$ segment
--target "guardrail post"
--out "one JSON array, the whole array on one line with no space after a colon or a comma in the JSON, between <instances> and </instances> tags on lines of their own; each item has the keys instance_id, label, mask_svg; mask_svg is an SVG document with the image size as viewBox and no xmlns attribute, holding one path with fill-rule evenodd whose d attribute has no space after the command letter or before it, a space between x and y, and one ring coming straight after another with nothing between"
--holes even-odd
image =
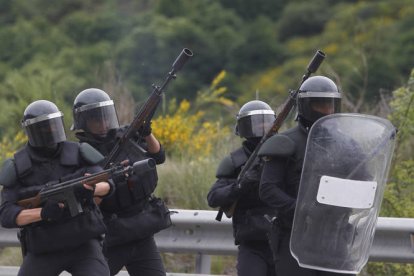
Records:
<instances>
[{"instance_id":1,"label":"guardrail post","mask_svg":"<svg viewBox=\"0 0 414 276\"><path fill-rule=\"evenodd\" d=\"M200 274L210 274L211 270L211 257L212 256L199 253L198 252L196 256L195 273Z\"/></svg>"},{"instance_id":2,"label":"guardrail post","mask_svg":"<svg viewBox=\"0 0 414 276\"><path fill-rule=\"evenodd\" d=\"M410 235L411 247L413 254L414 252L414 233L412 233Z\"/></svg>"}]
</instances>

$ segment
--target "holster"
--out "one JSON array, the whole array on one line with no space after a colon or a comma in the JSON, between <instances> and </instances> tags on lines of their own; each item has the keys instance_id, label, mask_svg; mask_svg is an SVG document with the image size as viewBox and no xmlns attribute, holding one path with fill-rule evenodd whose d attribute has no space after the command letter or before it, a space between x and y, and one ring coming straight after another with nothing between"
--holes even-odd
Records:
<instances>
[{"instance_id":1,"label":"holster","mask_svg":"<svg viewBox=\"0 0 414 276\"><path fill-rule=\"evenodd\" d=\"M20 231L17 232L17 237L19 241L21 246L21 250L22 256L23 257L27 254L27 250L26 235L26 230L23 228L21 228Z\"/></svg>"},{"instance_id":2,"label":"holster","mask_svg":"<svg viewBox=\"0 0 414 276\"><path fill-rule=\"evenodd\" d=\"M279 221L277 217L270 217L267 215L265 215L266 220L271 224L271 229L267 234L270 248L271 248L273 255L273 259L275 263L277 259L278 259L277 254L279 250L280 240L280 228Z\"/></svg>"}]
</instances>

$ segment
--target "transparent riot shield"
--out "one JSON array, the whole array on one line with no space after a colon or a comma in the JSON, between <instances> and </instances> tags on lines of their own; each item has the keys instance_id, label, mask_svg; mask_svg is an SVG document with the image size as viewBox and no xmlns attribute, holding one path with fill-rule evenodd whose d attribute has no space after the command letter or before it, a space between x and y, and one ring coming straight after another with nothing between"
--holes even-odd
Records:
<instances>
[{"instance_id":1,"label":"transparent riot shield","mask_svg":"<svg viewBox=\"0 0 414 276\"><path fill-rule=\"evenodd\" d=\"M312 127L309 133L298 195L290 244L291 253L302 267L341 273L359 273L368 260L370 248L372 243L377 219L385 187L394 146L396 129L389 121L382 118L367 115L342 113L329 115L318 120Z\"/></svg>"}]
</instances>

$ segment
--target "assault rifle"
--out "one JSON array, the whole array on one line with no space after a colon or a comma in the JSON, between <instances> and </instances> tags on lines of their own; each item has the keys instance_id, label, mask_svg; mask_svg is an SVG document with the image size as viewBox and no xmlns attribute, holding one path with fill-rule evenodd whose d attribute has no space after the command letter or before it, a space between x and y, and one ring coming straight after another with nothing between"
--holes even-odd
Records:
<instances>
[{"instance_id":1,"label":"assault rifle","mask_svg":"<svg viewBox=\"0 0 414 276\"><path fill-rule=\"evenodd\" d=\"M312 73L316 72L326 55L322 51L318 50L315 54L310 62L307 67L307 72L303 76L298 89L291 91L289 97L285 102L280 112L277 116L272 126L262 138L259 143L246 162L238 176L237 181L238 188L241 188L241 181L244 177L246 173L252 166L255 162L258 152L265 141L272 136L277 133L280 128L288 115L292 109L295 105L297 96L299 92L300 87L303 83ZM228 218L231 218L234 212L237 202L236 200L230 207L226 209L220 208L216 217L216 220L221 221L224 212Z\"/></svg>"},{"instance_id":2,"label":"assault rifle","mask_svg":"<svg viewBox=\"0 0 414 276\"><path fill-rule=\"evenodd\" d=\"M153 90L149 97L144 104L140 109L130 125L125 132L119 139L111 151L106 157L103 163L103 168L108 168L113 162L120 161L120 153L125 152L139 148L133 139L139 129L145 124L149 124L162 97L162 92L169 82L171 80L176 78L176 74L183 66L193 55L192 51L186 48L184 48L174 62L171 70L168 74L164 82L161 86L153 85Z\"/></svg>"},{"instance_id":3,"label":"assault rifle","mask_svg":"<svg viewBox=\"0 0 414 276\"><path fill-rule=\"evenodd\" d=\"M128 165L128 160L120 163L100 172L85 176L54 184L52 183L46 184L39 192L36 196L29 198L20 200L16 203L23 208L36 208L42 205L47 199L52 199L58 202L61 202L68 206L71 216L75 216L84 211L79 201L76 197L76 190L80 188L84 188L83 185L94 186L98 183L106 181L111 178L122 177L120 176L127 177L134 174L140 174L155 169L156 164L154 159L149 158L135 162L132 166Z\"/></svg>"}]
</instances>

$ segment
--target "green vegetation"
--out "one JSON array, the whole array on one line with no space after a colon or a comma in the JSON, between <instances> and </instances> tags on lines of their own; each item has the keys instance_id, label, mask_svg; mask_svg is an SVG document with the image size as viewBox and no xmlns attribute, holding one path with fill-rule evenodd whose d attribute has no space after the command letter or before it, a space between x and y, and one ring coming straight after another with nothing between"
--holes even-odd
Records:
<instances>
[{"instance_id":1,"label":"green vegetation","mask_svg":"<svg viewBox=\"0 0 414 276\"><path fill-rule=\"evenodd\" d=\"M150 93L152 83L161 84L177 54L185 47L192 49L194 56L167 89L164 100L154 119L153 130L167 149L168 161L159 168L159 185L157 191L173 208L207 209L206 194L215 179L215 170L220 159L241 142L231 134L235 115L241 104L258 96L269 103L276 111L286 98L289 89L296 89L308 63L317 48L323 50L328 56L317 73L334 78L343 92L343 110L347 112L360 112L389 118L398 129L397 145L380 216L414 217L414 99L414 75L412 58L414 54L414 7L411 0L366 0L266 1L224 0L220 1L158 0L117 1L113 0L63 0L51 3L45 0L0 0L0 111L0 162L9 156L26 141L19 125L23 110L32 100L45 99L55 102L65 114L65 123L69 138L73 140L73 135L69 130L72 120L71 106L76 95L85 88L98 87L108 91L115 100L121 123L127 123L136 109ZM412 265L370 263L361 275L412 275L414 269ZM184 257L178 262L166 253L164 258L170 271L191 271L193 259ZM219 258L213 262L214 273L224 273L231 270L235 259ZM10 263L8 250L0 256L2 265Z\"/></svg>"}]
</instances>

